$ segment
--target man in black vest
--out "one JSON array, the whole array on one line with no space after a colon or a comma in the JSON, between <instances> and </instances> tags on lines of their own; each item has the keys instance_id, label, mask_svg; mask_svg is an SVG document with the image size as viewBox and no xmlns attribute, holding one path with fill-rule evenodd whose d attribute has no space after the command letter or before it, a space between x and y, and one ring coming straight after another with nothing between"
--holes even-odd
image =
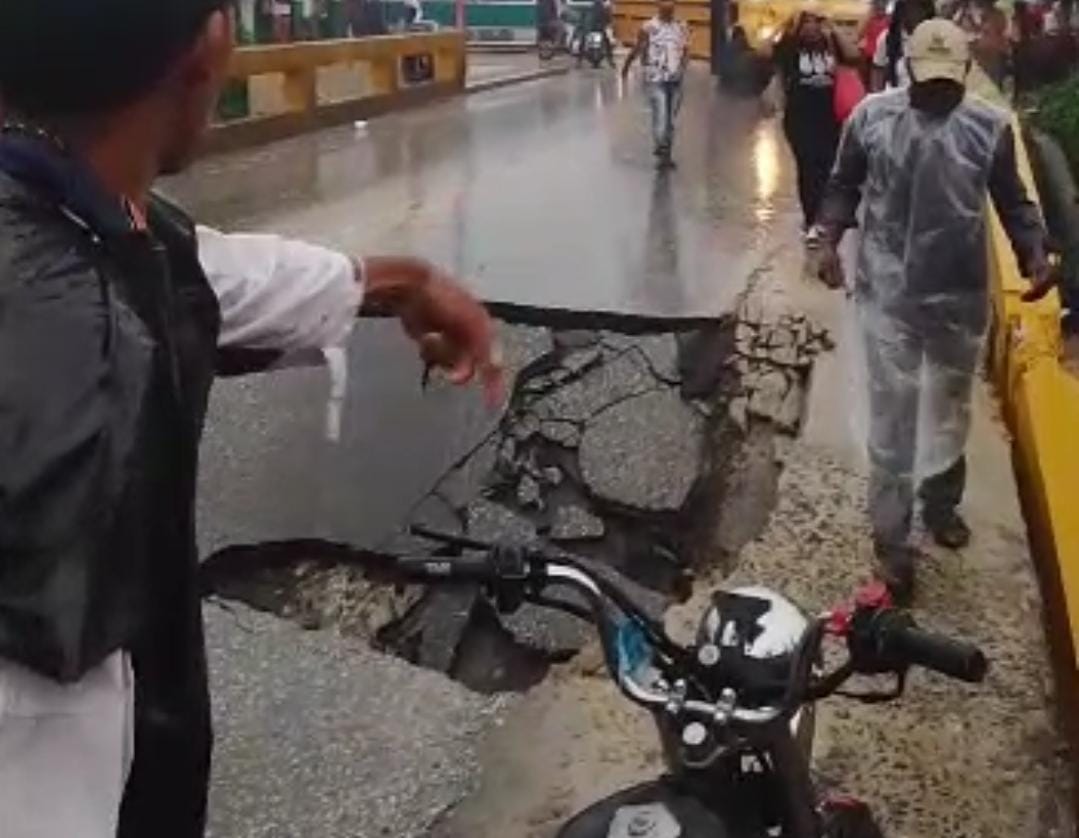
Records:
<instances>
[{"instance_id":1,"label":"man in black vest","mask_svg":"<svg viewBox=\"0 0 1079 838\"><path fill-rule=\"evenodd\" d=\"M5 0L0 6L0 95L5 115L0 140L0 813L4 838L198 838L204 831L211 738L193 517L198 447L214 374L255 371L342 342L352 317L364 311L397 314L426 359L459 383L480 378L492 400L501 397L501 370L492 353L492 323L483 308L445 276L419 260L393 257L358 259L271 236L233 237L195 226L181 211L150 194L154 178L185 166L208 123L233 47L228 0Z\"/></svg>"}]
</instances>

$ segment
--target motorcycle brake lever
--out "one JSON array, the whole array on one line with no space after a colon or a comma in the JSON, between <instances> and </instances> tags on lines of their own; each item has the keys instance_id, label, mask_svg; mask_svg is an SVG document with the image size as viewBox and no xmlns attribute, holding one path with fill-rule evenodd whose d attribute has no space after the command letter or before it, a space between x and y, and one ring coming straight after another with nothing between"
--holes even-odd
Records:
<instances>
[{"instance_id":1,"label":"motorcycle brake lever","mask_svg":"<svg viewBox=\"0 0 1079 838\"><path fill-rule=\"evenodd\" d=\"M901 697L905 690L907 672L906 669L893 672L896 678L894 690L855 692L840 690L835 691L834 695L867 704L875 704L893 701Z\"/></svg>"}]
</instances>

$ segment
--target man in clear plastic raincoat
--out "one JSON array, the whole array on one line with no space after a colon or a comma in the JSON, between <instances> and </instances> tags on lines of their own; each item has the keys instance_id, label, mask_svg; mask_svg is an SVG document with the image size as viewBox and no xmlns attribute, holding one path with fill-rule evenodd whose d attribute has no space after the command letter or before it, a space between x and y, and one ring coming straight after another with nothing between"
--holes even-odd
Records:
<instances>
[{"instance_id":1,"label":"man in clear plastic raincoat","mask_svg":"<svg viewBox=\"0 0 1079 838\"><path fill-rule=\"evenodd\" d=\"M1019 179L1015 157L1015 140L1009 115L966 93L965 84L971 61L966 37L953 23L934 19L917 27L907 51L913 87L868 97L851 116L839 150L820 221L831 264L838 265L834 251L845 229L854 225L859 206L860 239L854 288L866 353L869 390L870 515L881 573L899 597L913 591L915 552L908 543L916 494L915 473L923 477L917 491L927 529L939 544L958 550L968 543L972 534L958 512L966 481L964 451L969 429L973 378L982 351L989 313L985 203L989 192L1025 274L1044 282L1047 273L1041 215Z\"/></svg>"}]
</instances>

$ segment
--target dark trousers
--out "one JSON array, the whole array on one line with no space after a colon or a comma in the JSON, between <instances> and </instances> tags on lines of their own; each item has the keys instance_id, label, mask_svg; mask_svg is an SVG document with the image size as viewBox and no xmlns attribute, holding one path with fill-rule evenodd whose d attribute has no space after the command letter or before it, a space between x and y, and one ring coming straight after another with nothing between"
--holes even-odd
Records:
<instances>
[{"instance_id":1,"label":"dark trousers","mask_svg":"<svg viewBox=\"0 0 1079 838\"><path fill-rule=\"evenodd\" d=\"M197 596L183 597L180 591L174 609L158 616L158 624L145 632L145 641L132 650L135 679L135 705L134 758L121 809L118 838L202 838L205 832L212 745L212 723L200 601Z\"/></svg>"},{"instance_id":2,"label":"dark trousers","mask_svg":"<svg viewBox=\"0 0 1079 838\"><path fill-rule=\"evenodd\" d=\"M823 198L834 161L839 140L840 130L831 113L811 115L788 109L784 119L784 131L796 162L799 197L807 230L815 222Z\"/></svg>"}]
</instances>

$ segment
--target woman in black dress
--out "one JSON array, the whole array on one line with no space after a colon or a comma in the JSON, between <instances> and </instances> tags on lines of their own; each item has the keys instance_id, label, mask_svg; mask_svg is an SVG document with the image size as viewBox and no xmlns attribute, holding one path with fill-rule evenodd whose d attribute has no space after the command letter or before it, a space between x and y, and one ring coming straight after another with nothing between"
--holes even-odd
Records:
<instances>
[{"instance_id":1,"label":"woman in black dress","mask_svg":"<svg viewBox=\"0 0 1079 838\"><path fill-rule=\"evenodd\" d=\"M803 10L795 16L775 47L774 58L785 100L784 131L796 161L799 195L807 233L811 232L826 187L838 144L841 126L836 116L834 104L836 69L843 64L856 65L859 60L858 49L837 33L828 19L814 10Z\"/></svg>"}]
</instances>

